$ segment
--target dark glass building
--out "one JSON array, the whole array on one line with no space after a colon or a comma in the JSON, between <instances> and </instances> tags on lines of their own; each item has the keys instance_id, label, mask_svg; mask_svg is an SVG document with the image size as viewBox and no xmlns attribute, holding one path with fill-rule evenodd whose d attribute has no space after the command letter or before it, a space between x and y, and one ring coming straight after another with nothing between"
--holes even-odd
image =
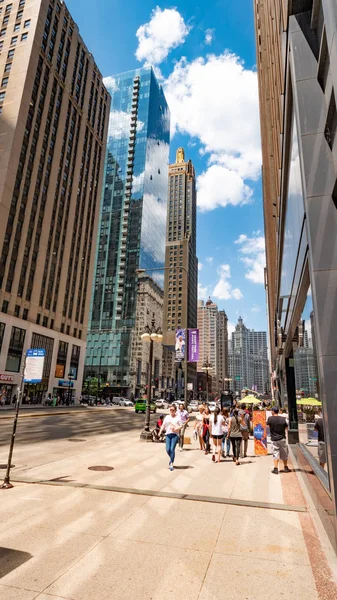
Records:
<instances>
[{"instance_id":1,"label":"dark glass building","mask_svg":"<svg viewBox=\"0 0 337 600\"><path fill-rule=\"evenodd\" d=\"M136 268L159 268L164 265L167 191L167 176L170 134L170 115L162 88L158 83L151 67L134 70L106 79L112 98L104 183L102 195L98 241L86 361L86 375L98 375L102 385L108 384L113 393L130 394L130 363L132 336L135 324L137 293Z\"/></svg>"},{"instance_id":2,"label":"dark glass building","mask_svg":"<svg viewBox=\"0 0 337 600\"><path fill-rule=\"evenodd\" d=\"M337 115L336 104L337 82L337 5L335 0L254 0L255 16L263 162L263 182L267 269L265 278L267 294L274 397L278 403L287 405L290 419L289 441L302 471L307 474L306 483L332 542L337 550L337 400L337 335ZM314 419L322 410L323 428L318 439L314 427Z\"/></svg>"}]
</instances>

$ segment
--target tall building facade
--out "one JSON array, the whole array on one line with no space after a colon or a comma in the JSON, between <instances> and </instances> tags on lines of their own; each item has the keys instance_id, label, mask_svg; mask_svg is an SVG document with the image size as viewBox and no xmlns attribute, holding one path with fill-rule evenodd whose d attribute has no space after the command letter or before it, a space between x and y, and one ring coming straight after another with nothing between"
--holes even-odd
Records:
<instances>
[{"instance_id":1,"label":"tall building facade","mask_svg":"<svg viewBox=\"0 0 337 600\"><path fill-rule=\"evenodd\" d=\"M263 189L267 267L266 274L270 339L275 399L281 403L287 401L290 416L289 441L299 444L294 447L305 472L312 470L316 474L320 469L318 486L329 491L322 503L324 509L318 514L329 512L331 516L324 521L336 549L337 453L336 389L337 385L337 341L334 325L337 321L337 246L335 242L337 229L337 117L336 105L337 83L337 49L335 43L337 32L337 6L335 0L292 0L285 2L270 0L254 0L263 162ZM323 472L315 456L306 451L305 442L299 433L296 400L296 378L294 357L299 339L298 325L301 320L308 329L314 322L313 351L318 375L317 392L322 403L328 470ZM321 502L315 493L316 503Z\"/></svg>"},{"instance_id":2,"label":"tall building facade","mask_svg":"<svg viewBox=\"0 0 337 600\"><path fill-rule=\"evenodd\" d=\"M98 241L91 307L91 314L86 361L86 373L90 375L101 374L101 378L116 392L131 395L131 374L132 335L135 327L137 300L137 269L150 269L164 267L167 191L167 171L169 147L170 121L169 111L163 91L150 67L124 73L108 79L112 98L105 172L100 217Z\"/></svg>"},{"instance_id":3,"label":"tall building facade","mask_svg":"<svg viewBox=\"0 0 337 600\"><path fill-rule=\"evenodd\" d=\"M164 294L164 316L163 320L164 342L167 346L174 347L174 333L177 328L195 328L197 324L197 298L198 276L198 262L196 254L196 200L195 171L191 160L186 161L183 148L178 148L176 155L176 162L169 165L168 195L166 237ZM188 380L196 389L196 369L195 364L189 364L188 371Z\"/></svg>"},{"instance_id":4,"label":"tall building facade","mask_svg":"<svg viewBox=\"0 0 337 600\"><path fill-rule=\"evenodd\" d=\"M218 315L218 330L217 353L217 372L219 387L220 390L224 390L227 389L227 384L225 380L229 378L228 350L228 318L224 310L219 310Z\"/></svg>"},{"instance_id":5,"label":"tall building facade","mask_svg":"<svg viewBox=\"0 0 337 600\"><path fill-rule=\"evenodd\" d=\"M142 393L146 392L146 387L148 384L150 343L142 342L141 337L142 333L154 322L156 327L162 328L163 310L163 290L152 278L144 274L139 277L138 286L138 299L136 309L136 316L135 327L132 333L131 353L130 362L130 374L131 390L135 397L139 397ZM153 349L152 384L153 388L160 394L164 391L162 387L163 383L162 377L163 369L163 345L160 343L154 343Z\"/></svg>"},{"instance_id":6,"label":"tall building facade","mask_svg":"<svg viewBox=\"0 0 337 600\"><path fill-rule=\"evenodd\" d=\"M212 379L212 392L216 393L218 389L218 347L219 343L218 320L218 306L209 298L206 303L202 300L198 300L197 321L199 332L199 360L197 364L197 370L200 374L204 369L204 365L208 364L209 366L208 372Z\"/></svg>"},{"instance_id":7,"label":"tall building facade","mask_svg":"<svg viewBox=\"0 0 337 600\"><path fill-rule=\"evenodd\" d=\"M18 385L23 354L28 347L45 348L46 356L42 384L26 387L26 392L40 402L47 393L62 395L64 388L72 386L78 398L81 391L91 288L108 122L110 99L92 55L87 49L72 18L63 2L44 0L14 0L6 5L1 2L0 68L2 75L0 91L0 343L0 380L2 392L9 401ZM67 382L70 371L75 382Z\"/></svg>"},{"instance_id":8,"label":"tall building facade","mask_svg":"<svg viewBox=\"0 0 337 600\"><path fill-rule=\"evenodd\" d=\"M243 389L250 389L262 394L269 391L269 382L270 378L266 332L261 332L250 330L245 326L241 317L239 317L238 322L233 333L230 348L229 369L232 382L231 386L236 395L240 395Z\"/></svg>"}]
</instances>

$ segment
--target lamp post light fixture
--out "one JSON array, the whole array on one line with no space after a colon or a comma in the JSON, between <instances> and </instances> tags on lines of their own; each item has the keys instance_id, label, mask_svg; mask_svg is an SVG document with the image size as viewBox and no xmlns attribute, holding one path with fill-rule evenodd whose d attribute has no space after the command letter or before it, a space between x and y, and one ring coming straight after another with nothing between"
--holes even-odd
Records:
<instances>
[{"instance_id":1,"label":"lamp post light fixture","mask_svg":"<svg viewBox=\"0 0 337 600\"><path fill-rule=\"evenodd\" d=\"M207 404L209 401L209 371L212 370L212 365L209 361L208 356L202 367L203 370L206 371L206 390Z\"/></svg>"},{"instance_id":2,"label":"lamp post light fixture","mask_svg":"<svg viewBox=\"0 0 337 600\"><path fill-rule=\"evenodd\" d=\"M153 314L151 324L151 326L146 326L144 331L140 337L142 342L146 343L150 342L149 359L148 377L147 388L147 393L146 408L144 428L139 436L142 441L152 441L152 436L150 430L150 412L151 406L152 384L152 377L153 355L153 344L162 342L163 338L162 332L161 328L155 326L155 322L154 313Z\"/></svg>"}]
</instances>

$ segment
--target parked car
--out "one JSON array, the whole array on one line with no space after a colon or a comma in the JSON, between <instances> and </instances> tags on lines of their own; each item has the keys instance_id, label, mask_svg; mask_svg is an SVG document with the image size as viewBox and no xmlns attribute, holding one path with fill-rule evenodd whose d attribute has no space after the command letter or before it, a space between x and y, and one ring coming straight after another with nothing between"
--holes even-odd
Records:
<instances>
[{"instance_id":1,"label":"parked car","mask_svg":"<svg viewBox=\"0 0 337 600\"><path fill-rule=\"evenodd\" d=\"M189 404L189 408L194 412L197 412L199 410L199 406L198 402L194 401L193 401Z\"/></svg>"},{"instance_id":2,"label":"parked car","mask_svg":"<svg viewBox=\"0 0 337 600\"><path fill-rule=\"evenodd\" d=\"M215 402L212 401L208 403L209 408L211 412L215 412L214 411L216 407L217 406Z\"/></svg>"},{"instance_id":3,"label":"parked car","mask_svg":"<svg viewBox=\"0 0 337 600\"><path fill-rule=\"evenodd\" d=\"M169 405L170 404L163 399L158 399L160 400L156 400L155 403L156 407L159 408L167 409Z\"/></svg>"},{"instance_id":4,"label":"parked car","mask_svg":"<svg viewBox=\"0 0 337 600\"><path fill-rule=\"evenodd\" d=\"M146 412L146 400L144 399L138 399L135 404L135 411L136 413L141 412ZM152 400L150 406L150 411L154 413L156 413L156 405Z\"/></svg>"},{"instance_id":5,"label":"parked car","mask_svg":"<svg viewBox=\"0 0 337 600\"><path fill-rule=\"evenodd\" d=\"M121 401L120 399L119 406L129 407L133 407L134 405L132 401L127 399L122 399Z\"/></svg>"},{"instance_id":6,"label":"parked car","mask_svg":"<svg viewBox=\"0 0 337 600\"><path fill-rule=\"evenodd\" d=\"M123 397L113 397L112 400L112 404L119 405L121 401L123 401L126 399Z\"/></svg>"}]
</instances>

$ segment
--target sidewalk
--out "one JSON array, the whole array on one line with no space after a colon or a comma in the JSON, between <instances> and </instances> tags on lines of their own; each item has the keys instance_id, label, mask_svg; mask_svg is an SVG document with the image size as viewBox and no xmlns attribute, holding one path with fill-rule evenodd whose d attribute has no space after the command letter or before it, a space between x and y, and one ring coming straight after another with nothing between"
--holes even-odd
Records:
<instances>
[{"instance_id":1,"label":"sidewalk","mask_svg":"<svg viewBox=\"0 0 337 600\"><path fill-rule=\"evenodd\" d=\"M15 452L13 478L16 482L13 490L1 490L0 546L11 551L0 550L0 600L113 600L165 600L173 598L179 600L253 600L277 597L299 600L336 600L337 588L318 537L312 516L300 487L297 473L271 475L272 457L252 457L253 445L250 441L249 458L238 468L230 459L216 465L193 444L177 455L175 471L168 471L164 444L141 444L135 431L94 437L75 444L69 456L67 440L55 440L51 454L51 444L47 442L36 446L18 447ZM113 466L111 471L100 472L89 470L90 466Z\"/></svg>"}]
</instances>

